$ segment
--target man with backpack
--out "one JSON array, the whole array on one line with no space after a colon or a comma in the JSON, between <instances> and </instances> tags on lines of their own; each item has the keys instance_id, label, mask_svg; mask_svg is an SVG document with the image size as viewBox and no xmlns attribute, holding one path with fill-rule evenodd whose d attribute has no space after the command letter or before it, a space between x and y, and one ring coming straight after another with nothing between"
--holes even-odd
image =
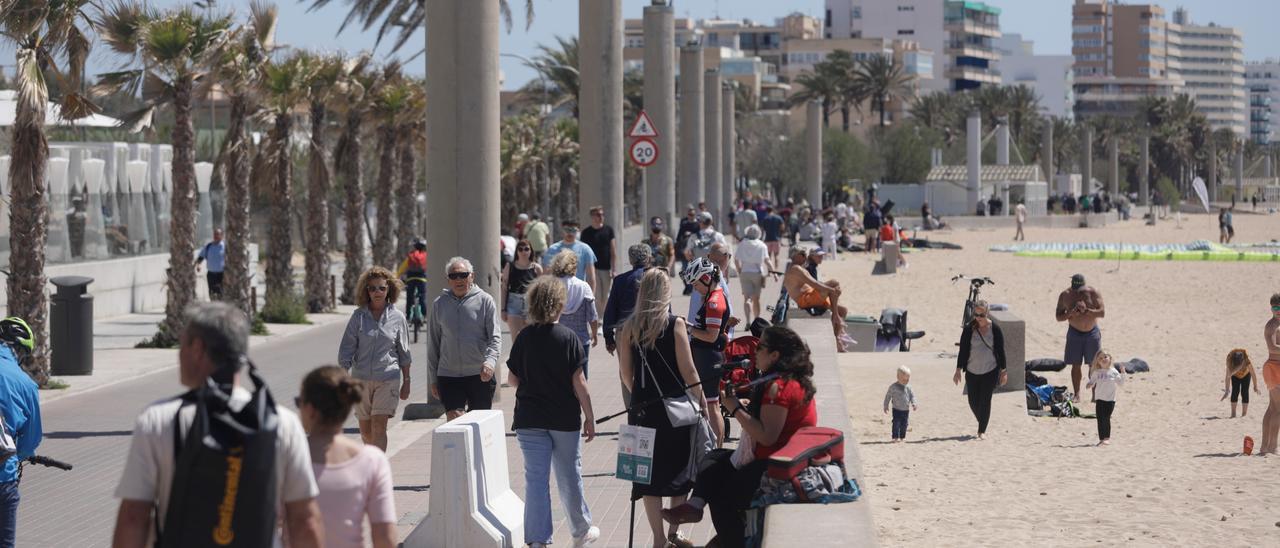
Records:
<instances>
[{"instance_id":1,"label":"man with backpack","mask_svg":"<svg viewBox=\"0 0 1280 548\"><path fill-rule=\"evenodd\" d=\"M0 475L0 546L15 546L19 495L19 466L22 460L32 456L42 439L38 386L20 366L21 360L35 347L31 330L22 318L10 317L0 321L0 362L0 416L3 432L0 436L0 450L4 463Z\"/></svg>"},{"instance_id":2,"label":"man with backpack","mask_svg":"<svg viewBox=\"0 0 1280 548\"><path fill-rule=\"evenodd\" d=\"M323 546L323 530L308 442L297 414L277 404L247 358L249 323L242 311L224 303L206 303L190 306L179 344L180 382L191 391L181 396L151 404L140 414L135 424L124 470L114 495L121 499L112 544L116 548L204 545L210 539L222 546L267 546L280 541L275 510L284 509L282 522L292 547Z\"/></svg>"},{"instance_id":3,"label":"man with backpack","mask_svg":"<svg viewBox=\"0 0 1280 548\"><path fill-rule=\"evenodd\" d=\"M205 245L199 253L196 263L198 268L202 262L208 260L207 281L210 300L220 300L222 296L222 289L226 252L222 229L216 227L213 232L213 240Z\"/></svg>"}]
</instances>

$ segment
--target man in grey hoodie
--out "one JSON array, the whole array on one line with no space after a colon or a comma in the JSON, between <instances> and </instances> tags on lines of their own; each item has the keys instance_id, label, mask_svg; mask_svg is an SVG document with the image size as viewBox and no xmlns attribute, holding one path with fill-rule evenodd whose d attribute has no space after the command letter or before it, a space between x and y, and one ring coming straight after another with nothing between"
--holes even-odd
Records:
<instances>
[{"instance_id":1,"label":"man in grey hoodie","mask_svg":"<svg viewBox=\"0 0 1280 548\"><path fill-rule=\"evenodd\" d=\"M447 286L433 302L428 316L427 365L434 381L431 387L431 394L441 400L446 410L448 420L453 420L469 410L490 409L496 388L495 372L501 350L501 334L498 322L498 310L492 297L474 285L474 270L470 261L462 257L454 257L447 262Z\"/></svg>"}]
</instances>

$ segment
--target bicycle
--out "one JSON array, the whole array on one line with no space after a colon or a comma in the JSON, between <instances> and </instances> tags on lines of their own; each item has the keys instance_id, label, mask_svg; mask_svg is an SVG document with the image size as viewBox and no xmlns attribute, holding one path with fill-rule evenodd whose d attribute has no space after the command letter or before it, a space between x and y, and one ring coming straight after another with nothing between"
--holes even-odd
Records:
<instances>
[{"instance_id":1,"label":"bicycle","mask_svg":"<svg viewBox=\"0 0 1280 548\"><path fill-rule=\"evenodd\" d=\"M965 303L964 308L962 325L962 329L969 326L973 319L973 313L974 303L980 300L980 292L983 285L995 285L995 282L988 277L980 277L968 278L962 274L958 274L950 279L953 284L959 280L968 279L970 282L970 289L968 298Z\"/></svg>"},{"instance_id":2,"label":"bicycle","mask_svg":"<svg viewBox=\"0 0 1280 548\"><path fill-rule=\"evenodd\" d=\"M428 280L424 277L410 277L406 279L406 296L407 318L409 322L413 327L412 334L412 342L416 344L419 340L420 330L424 323L425 316L425 312L421 297L422 289Z\"/></svg>"}]
</instances>

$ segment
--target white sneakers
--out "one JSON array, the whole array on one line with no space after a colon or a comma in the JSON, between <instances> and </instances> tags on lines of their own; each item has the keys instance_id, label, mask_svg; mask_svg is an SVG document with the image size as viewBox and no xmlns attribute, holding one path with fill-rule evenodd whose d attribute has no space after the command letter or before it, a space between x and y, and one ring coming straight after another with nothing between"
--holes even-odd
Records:
<instances>
[{"instance_id":1,"label":"white sneakers","mask_svg":"<svg viewBox=\"0 0 1280 548\"><path fill-rule=\"evenodd\" d=\"M574 537L574 542L573 546L576 548L584 547L593 543L599 538L601 533L599 528L593 525L582 535L578 537Z\"/></svg>"}]
</instances>

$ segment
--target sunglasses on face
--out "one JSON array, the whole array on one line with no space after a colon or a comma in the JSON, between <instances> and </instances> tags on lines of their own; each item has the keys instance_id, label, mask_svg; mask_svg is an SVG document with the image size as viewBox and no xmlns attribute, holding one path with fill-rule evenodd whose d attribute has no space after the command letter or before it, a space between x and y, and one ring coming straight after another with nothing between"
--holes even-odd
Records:
<instances>
[{"instance_id":1,"label":"sunglasses on face","mask_svg":"<svg viewBox=\"0 0 1280 548\"><path fill-rule=\"evenodd\" d=\"M974 314L973 318L978 319L987 319L988 315L984 313L980 314Z\"/></svg>"},{"instance_id":2,"label":"sunglasses on face","mask_svg":"<svg viewBox=\"0 0 1280 548\"><path fill-rule=\"evenodd\" d=\"M531 248L529 247L518 247L516 252L531 251Z\"/></svg>"},{"instance_id":3,"label":"sunglasses on face","mask_svg":"<svg viewBox=\"0 0 1280 548\"><path fill-rule=\"evenodd\" d=\"M470 272L452 272L447 275L448 279L456 281L460 280L464 280L468 278L471 274Z\"/></svg>"},{"instance_id":4,"label":"sunglasses on face","mask_svg":"<svg viewBox=\"0 0 1280 548\"><path fill-rule=\"evenodd\" d=\"M388 286L368 286L368 291L374 293L383 293L388 290Z\"/></svg>"}]
</instances>

